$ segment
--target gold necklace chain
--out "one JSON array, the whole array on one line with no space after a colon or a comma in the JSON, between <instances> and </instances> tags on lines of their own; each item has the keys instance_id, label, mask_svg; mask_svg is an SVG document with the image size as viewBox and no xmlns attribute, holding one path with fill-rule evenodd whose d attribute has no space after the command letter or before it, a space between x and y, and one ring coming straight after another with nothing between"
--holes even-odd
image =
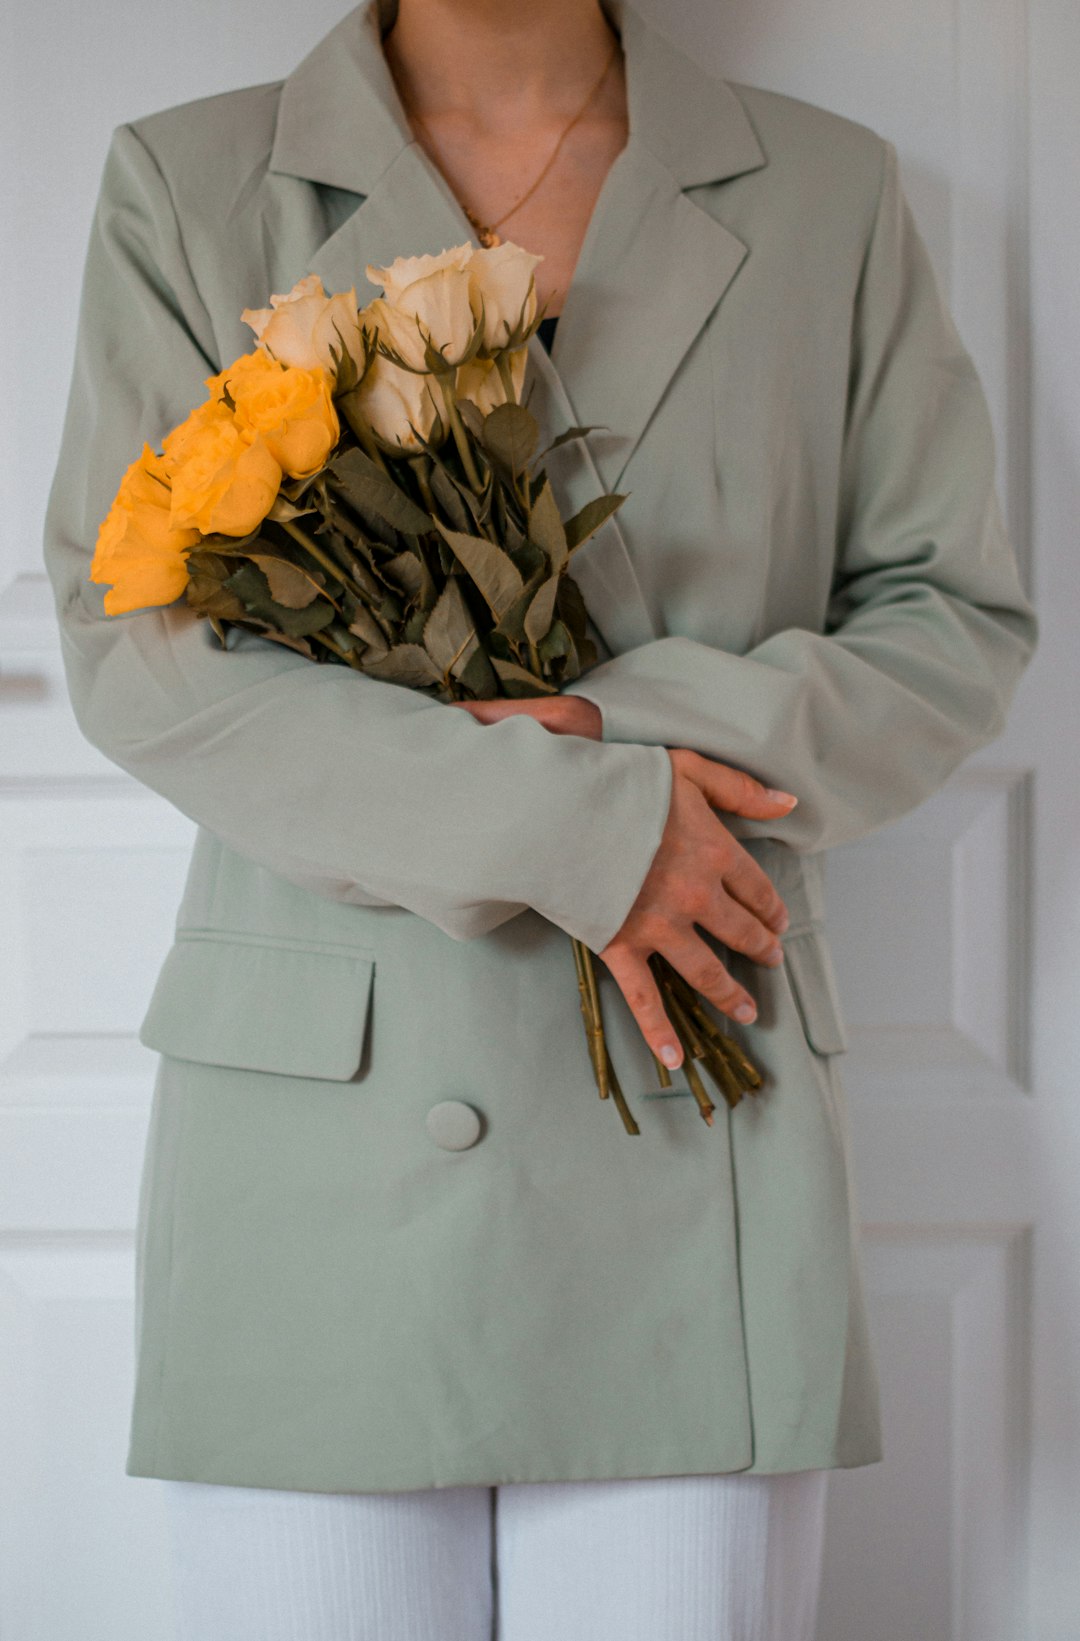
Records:
<instances>
[{"instance_id":1,"label":"gold necklace chain","mask_svg":"<svg viewBox=\"0 0 1080 1641\"><path fill-rule=\"evenodd\" d=\"M568 135L581 119L597 95L615 60L619 47L619 40L616 36L603 70L574 116L563 130L542 170L528 189L502 216L490 223L480 219L463 203L458 201L482 246L489 247L502 243L496 230L505 222L534 194L552 167ZM405 104L409 119L418 125L426 135L429 147L437 153L438 148L425 121L411 105Z\"/></svg>"}]
</instances>

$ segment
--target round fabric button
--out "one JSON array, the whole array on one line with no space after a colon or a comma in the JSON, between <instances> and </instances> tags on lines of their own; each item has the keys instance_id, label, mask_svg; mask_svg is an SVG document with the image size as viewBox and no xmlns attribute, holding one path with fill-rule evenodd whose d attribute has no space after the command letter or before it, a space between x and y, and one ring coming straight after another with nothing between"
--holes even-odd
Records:
<instances>
[{"instance_id":1,"label":"round fabric button","mask_svg":"<svg viewBox=\"0 0 1080 1641\"><path fill-rule=\"evenodd\" d=\"M439 1147L449 1150L463 1150L473 1145L480 1136L481 1124L479 1115L473 1107L462 1101L450 1099L437 1103L428 1112L426 1124L429 1135Z\"/></svg>"}]
</instances>

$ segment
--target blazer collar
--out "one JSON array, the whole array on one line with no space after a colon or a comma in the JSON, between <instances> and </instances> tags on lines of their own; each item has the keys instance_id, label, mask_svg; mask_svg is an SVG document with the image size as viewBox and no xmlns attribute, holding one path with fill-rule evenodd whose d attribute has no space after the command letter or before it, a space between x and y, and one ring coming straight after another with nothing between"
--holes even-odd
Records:
<instances>
[{"instance_id":1,"label":"blazer collar","mask_svg":"<svg viewBox=\"0 0 1080 1641\"><path fill-rule=\"evenodd\" d=\"M629 137L604 180L562 309L551 358L536 337L529 343L529 402L540 421L546 440L571 422L603 429L555 453L548 469L564 514L618 481L679 364L728 288L748 252L748 244L684 191L728 180L768 164L744 105L729 82L705 73L625 0L600 0L622 41L626 61ZM381 36L393 19L395 0L362 0L302 60L282 84L268 169L360 195L357 208L314 250L302 272L319 274L327 291L355 288L361 304L374 295L363 266L440 249L472 237L471 226L444 179L415 140L382 51ZM658 637L617 515L574 555L573 568L600 637L613 654Z\"/></svg>"}]
</instances>

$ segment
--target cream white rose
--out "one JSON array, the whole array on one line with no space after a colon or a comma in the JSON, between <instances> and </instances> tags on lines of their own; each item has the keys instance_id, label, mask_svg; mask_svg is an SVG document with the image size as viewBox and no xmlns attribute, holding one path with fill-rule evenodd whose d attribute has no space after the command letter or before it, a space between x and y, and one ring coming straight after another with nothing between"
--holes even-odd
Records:
<instances>
[{"instance_id":1,"label":"cream white rose","mask_svg":"<svg viewBox=\"0 0 1080 1641\"><path fill-rule=\"evenodd\" d=\"M364 353L360 332L355 289L326 296L319 275L311 274L296 283L288 294L271 296L269 309L244 309L240 318L254 330L259 346L275 359L287 365L310 369L320 366L334 376L335 369L332 348L341 356L343 350L351 357L357 374L363 367Z\"/></svg>"},{"instance_id":2,"label":"cream white rose","mask_svg":"<svg viewBox=\"0 0 1080 1641\"><path fill-rule=\"evenodd\" d=\"M497 246L473 250L467 266L474 279L476 291L483 297L484 330L483 345L488 349L502 348L535 318L537 303L534 281L534 268L543 258L528 252L511 241Z\"/></svg>"},{"instance_id":3,"label":"cream white rose","mask_svg":"<svg viewBox=\"0 0 1080 1641\"><path fill-rule=\"evenodd\" d=\"M380 354L375 357L362 383L341 403L349 419L358 414L381 441L388 445L416 451L422 448L413 428L426 440L430 435L439 409L437 385L432 377L401 368Z\"/></svg>"},{"instance_id":4,"label":"cream white rose","mask_svg":"<svg viewBox=\"0 0 1080 1641\"><path fill-rule=\"evenodd\" d=\"M468 244L431 256L400 258L384 269L369 264L365 271L371 282L384 286L384 297L377 298L364 309L364 319L376 327L381 341L396 352L413 370L424 370L426 346L429 342L453 366L463 360L475 334L478 308L474 311L474 281L467 265L473 249Z\"/></svg>"},{"instance_id":5,"label":"cream white rose","mask_svg":"<svg viewBox=\"0 0 1080 1641\"><path fill-rule=\"evenodd\" d=\"M506 401L506 394L497 364L493 359L474 358L458 369L455 385L455 397L471 402L485 415ZM521 347L508 354L515 403L520 403L526 371L527 347Z\"/></svg>"},{"instance_id":6,"label":"cream white rose","mask_svg":"<svg viewBox=\"0 0 1080 1641\"><path fill-rule=\"evenodd\" d=\"M448 270L462 271L467 268L474 249L469 242L443 251L437 255L423 255L412 257L399 257L386 268L368 264L365 269L367 278L382 289L385 301L396 303L404 291L417 282Z\"/></svg>"}]
</instances>

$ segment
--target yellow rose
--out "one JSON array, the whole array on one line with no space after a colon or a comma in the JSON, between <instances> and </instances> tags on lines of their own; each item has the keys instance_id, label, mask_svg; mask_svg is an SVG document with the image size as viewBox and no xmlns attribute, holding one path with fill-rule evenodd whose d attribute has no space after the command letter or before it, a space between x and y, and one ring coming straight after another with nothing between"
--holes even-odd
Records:
<instances>
[{"instance_id":1,"label":"yellow rose","mask_svg":"<svg viewBox=\"0 0 1080 1641\"><path fill-rule=\"evenodd\" d=\"M309 369L279 364L259 349L238 358L220 374L206 380L213 397L227 390L235 405L234 418L240 429L260 438L283 472L291 478L307 478L324 466L340 435L340 426L331 391L331 377L319 366Z\"/></svg>"},{"instance_id":2,"label":"yellow rose","mask_svg":"<svg viewBox=\"0 0 1080 1641\"><path fill-rule=\"evenodd\" d=\"M474 249L466 266L483 301L485 349L502 349L509 341L520 340L520 332L531 324L536 315L537 303L534 281L534 269L542 259L510 241L496 247Z\"/></svg>"},{"instance_id":3,"label":"yellow rose","mask_svg":"<svg viewBox=\"0 0 1080 1641\"><path fill-rule=\"evenodd\" d=\"M231 421L232 415L224 401L219 398L211 398L192 410L188 416L165 436L162 445L163 452L171 471L183 462L188 451L193 448L207 426L220 421Z\"/></svg>"},{"instance_id":4,"label":"yellow rose","mask_svg":"<svg viewBox=\"0 0 1080 1641\"><path fill-rule=\"evenodd\" d=\"M201 425L190 432L182 446L182 457L172 469L172 525L191 526L204 534L246 535L262 522L279 492L283 469L262 439L241 428L231 416L206 417Z\"/></svg>"},{"instance_id":5,"label":"yellow rose","mask_svg":"<svg viewBox=\"0 0 1080 1641\"><path fill-rule=\"evenodd\" d=\"M358 319L355 289L326 296L320 276L311 274L297 282L287 295L270 295L270 308L242 310L241 319L253 329L260 347L281 363L305 369L324 368L335 381L335 387L351 385L363 368L364 354ZM352 378L340 368L342 351L351 357L354 368ZM335 366L332 349L339 355L339 365Z\"/></svg>"},{"instance_id":6,"label":"yellow rose","mask_svg":"<svg viewBox=\"0 0 1080 1641\"><path fill-rule=\"evenodd\" d=\"M200 540L198 529L177 529L170 520L171 498L168 463L145 444L140 457L126 471L108 515L100 526L90 572L92 582L112 584L102 600L106 615L115 615L139 608L170 603L183 593L188 578L185 551Z\"/></svg>"}]
</instances>

